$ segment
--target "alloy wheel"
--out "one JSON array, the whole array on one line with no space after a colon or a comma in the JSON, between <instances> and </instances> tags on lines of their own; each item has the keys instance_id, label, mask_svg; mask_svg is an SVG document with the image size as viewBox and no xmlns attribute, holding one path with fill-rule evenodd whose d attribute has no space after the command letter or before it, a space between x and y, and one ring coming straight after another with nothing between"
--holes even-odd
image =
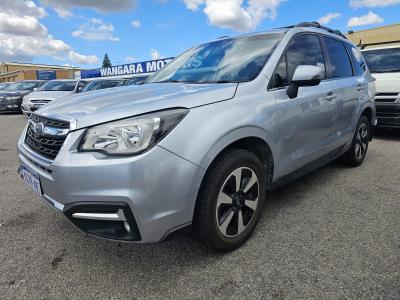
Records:
<instances>
[{"instance_id":1,"label":"alloy wheel","mask_svg":"<svg viewBox=\"0 0 400 300\"><path fill-rule=\"evenodd\" d=\"M359 128L357 133L355 149L355 152L357 159L362 159L366 152L368 143L368 129L367 124L363 123L362 123Z\"/></svg>"},{"instance_id":2,"label":"alloy wheel","mask_svg":"<svg viewBox=\"0 0 400 300\"><path fill-rule=\"evenodd\" d=\"M218 228L221 234L227 237L234 237L240 235L247 227L255 214L258 205L259 195L259 181L255 172L247 167L240 167L233 171L226 179L219 193L216 208L216 218Z\"/></svg>"}]
</instances>

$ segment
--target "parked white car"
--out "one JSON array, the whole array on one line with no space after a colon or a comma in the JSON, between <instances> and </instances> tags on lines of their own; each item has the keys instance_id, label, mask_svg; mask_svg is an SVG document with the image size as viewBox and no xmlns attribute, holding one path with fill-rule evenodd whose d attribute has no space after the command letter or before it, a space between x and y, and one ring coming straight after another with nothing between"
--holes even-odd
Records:
<instances>
[{"instance_id":1,"label":"parked white car","mask_svg":"<svg viewBox=\"0 0 400 300\"><path fill-rule=\"evenodd\" d=\"M378 120L378 126L383 127L400 128L400 45L395 46L389 46L376 48L366 49L362 51L364 57L372 75L375 78L376 94L375 100Z\"/></svg>"},{"instance_id":2,"label":"parked white car","mask_svg":"<svg viewBox=\"0 0 400 300\"><path fill-rule=\"evenodd\" d=\"M83 80L63 79L65 80L52 80L47 82L34 92L28 95L23 98L22 107L22 112L29 115L30 114L46 104L56 99L69 96L79 92L86 86L88 82Z\"/></svg>"}]
</instances>

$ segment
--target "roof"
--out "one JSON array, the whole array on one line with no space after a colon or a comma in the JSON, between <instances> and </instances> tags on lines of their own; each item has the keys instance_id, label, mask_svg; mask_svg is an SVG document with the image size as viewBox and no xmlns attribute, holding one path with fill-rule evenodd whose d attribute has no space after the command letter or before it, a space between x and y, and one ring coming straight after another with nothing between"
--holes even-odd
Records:
<instances>
[{"instance_id":1,"label":"roof","mask_svg":"<svg viewBox=\"0 0 400 300\"><path fill-rule=\"evenodd\" d=\"M1 62L0 64L7 65L24 66L44 67L58 68L61 69L80 69L82 68L71 66L51 65L47 64L42 64L28 63L10 62Z\"/></svg>"}]
</instances>

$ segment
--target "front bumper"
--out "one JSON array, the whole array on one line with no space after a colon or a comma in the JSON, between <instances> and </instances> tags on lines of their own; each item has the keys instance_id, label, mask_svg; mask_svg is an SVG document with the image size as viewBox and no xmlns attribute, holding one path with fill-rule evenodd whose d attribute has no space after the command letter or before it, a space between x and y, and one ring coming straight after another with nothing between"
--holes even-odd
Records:
<instances>
[{"instance_id":1,"label":"front bumper","mask_svg":"<svg viewBox=\"0 0 400 300\"><path fill-rule=\"evenodd\" d=\"M83 203L126 204L131 211L140 235L140 242L157 242L164 239L168 234L191 223L198 189L205 171L196 165L184 159L161 147L157 146L145 153L132 157L115 157L111 158L99 153L83 153L76 151L85 130L78 130L68 135L60 151L54 161L44 159L33 152L23 143L25 131L18 143L19 157L22 163L34 171L39 175L44 199L55 209L65 214L71 219L68 213L71 205ZM76 223L81 229L86 230ZM130 241L139 241L134 239Z\"/></svg>"},{"instance_id":2,"label":"front bumper","mask_svg":"<svg viewBox=\"0 0 400 300\"><path fill-rule=\"evenodd\" d=\"M8 111L17 112L21 111L21 104L19 101L15 100L9 101L4 101L4 100L0 102L0 112L3 111Z\"/></svg>"},{"instance_id":3,"label":"front bumper","mask_svg":"<svg viewBox=\"0 0 400 300\"><path fill-rule=\"evenodd\" d=\"M376 103L377 116L378 122L378 127L385 127L400 128L400 103Z\"/></svg>"}]
</instances>

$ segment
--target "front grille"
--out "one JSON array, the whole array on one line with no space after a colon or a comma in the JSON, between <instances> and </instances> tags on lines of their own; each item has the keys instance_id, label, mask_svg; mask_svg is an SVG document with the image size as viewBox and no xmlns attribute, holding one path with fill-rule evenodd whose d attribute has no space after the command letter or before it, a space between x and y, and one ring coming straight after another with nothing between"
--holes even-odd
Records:
<instances>
[{"instance_id":1,"label":"front grille","mask_svg":"<svg viewBox=\"0 0 400 300\"><path fill-rule=\"evenodd\" d=\"M375 102L379 102L390 103L396 102L396 101L398 98L399 94L397 93L376 93L375 99Z\"/></svg>"},{"instance_id":2,"label":"front grille","mask_svg":"<svg viewBox=\"0 0 400 300\"><path fill-rule=\"evenodd\" d=\"M51 102L51 100L45 99L37 99L35 100L31 100L32 103L45 104Z\"/></svg>"},{"instance_id":3,"label":"front grille","mask_svg":"<svg viewBox=\"0 0 400 300\"><path fill-rule=\"evenodd\" d=\"M50 127L60 129L69 129L70 123L65 121L55 120L37 116L38 115L32 115L30 120L25 138L25 144L29 146L33 150L39 154L49 159L55 159L61 148L65 140L66 135L48 135L44 133L42 134L37 134L34 128L35 124L41 122L46 127Z\"/></svg>"},{"instance_id":4,"label":"front grille","mask_svg":"<svg viewBox=\"0 0 400 300\"><path fill-rule=\"evenodd\" d=\"M395 118L400 117L400 112L395 112L381 111L377 111L377 117L388 117Z\"/></svg>"},{"instance_id":5,"label":"front grille","mask_svg":"<svg viewBox=\"0 0 400 300\"><path fill-rule=\"evenodd\" d=\"M35 123L37 123L41 122L46 126L58 128L63 129L69 129L70 127L70 123L66 121L56 120L38 116L36 115L32 115L30 119Z\"/></svg>"}]
</instances>

